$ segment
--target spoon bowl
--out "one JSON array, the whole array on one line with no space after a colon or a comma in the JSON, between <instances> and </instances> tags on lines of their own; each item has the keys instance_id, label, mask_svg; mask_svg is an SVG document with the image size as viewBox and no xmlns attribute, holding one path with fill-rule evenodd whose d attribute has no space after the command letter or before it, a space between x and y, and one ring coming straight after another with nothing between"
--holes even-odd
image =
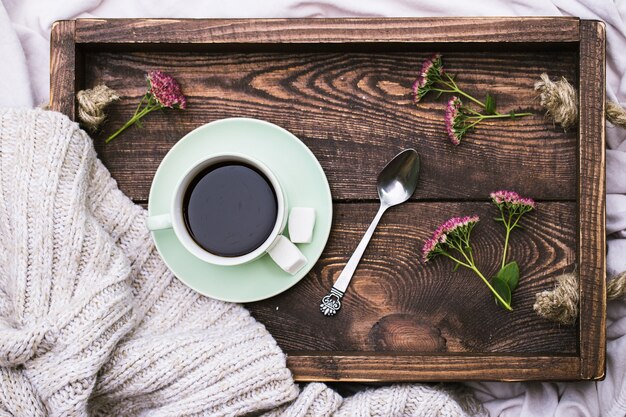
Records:
<instances>
[{"instance_id":1,"label":"spoon bowl","mask_svg":"<svg viewBox=\"0 0 626 417\"><path fill-rule=\"evenodd\" d=\"M391 160L381 171L378 176L377 181L378 194L381 202L389 207L405 202L409 199L416 189L419 176L420 166L419 154L413 149L406 149Z\"/></svg>"}]
</instances>

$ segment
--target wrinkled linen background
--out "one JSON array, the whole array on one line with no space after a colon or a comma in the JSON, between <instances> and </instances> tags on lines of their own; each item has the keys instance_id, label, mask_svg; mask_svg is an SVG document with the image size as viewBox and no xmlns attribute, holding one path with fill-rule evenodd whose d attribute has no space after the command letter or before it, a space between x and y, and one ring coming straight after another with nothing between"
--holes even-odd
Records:
<instances>
[{"instance_id":1,"label":"wrinkled linen background","mask_svg":"<svg viewBox=\"0 0 626 417\"><path fill-rule=\"evenodd\" d=\"M430 0L389 0L383 1L347 0L279 0L266 2L251 0L221 2L136 0L72 0L68 1L2 0L0 11L0 52L3 62L0 66L0 106L32 107L47 103L49 96L49 34L54 20L93 17L213 17L218 18L241 17L335 17L394 16L459 16L562 15L604 20L607 30L607 98L626 105L626 0L523 0L470 2L465 0L434 2ZM606 380L596 383L472 383L475 394L493 416L567 416L626 416L626 300L617 300L608 303L607 320L608 354ZM626 131L607 124L607 200L608 270L609 277L626 269Z\"/></svg>"}]
</instances>

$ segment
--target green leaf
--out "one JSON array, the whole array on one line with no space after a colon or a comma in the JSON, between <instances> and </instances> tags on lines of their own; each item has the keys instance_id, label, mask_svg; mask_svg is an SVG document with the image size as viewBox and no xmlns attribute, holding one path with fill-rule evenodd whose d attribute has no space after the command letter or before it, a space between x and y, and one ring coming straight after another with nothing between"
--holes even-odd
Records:
<instances>
[{"instance_id":1,"label":"green leaf","mask_svg":"<svg viewBox=\"0 0 626 417\"><path fill-rule=\"evenodd\" d=\"M506 303L510 305L511 301L511 291L509 287L506 282L501 279L495 276L492 280L491 284L500 297L506 301ZM501 302L495 297L496 304L501 305Z\"/></svg>"},{"instance_id":2,"label":"green leaf","mask_svg":"<svg viewBox=\"0 0 626 417\"><path fill-rule=\"evenodd\" d=\"M504 219L501 217L497 217L493 219L495 220L493 221L500 222L504 222Z\"/></svg>"},{"instance_id":3,"label":"green leaf","mask_svg":"<svg viewBox=\"0 0 626 417\"><path fill-rule=\"evenodd\" d=\"M460 265L459 263L456 263L453 269L453 272L455 272L459 269Z\"/></svg>"},{"instance_id":4,"label":"green leaf","mask_svg":"<svg viewBox=\"0 0 626 417\"><path fill-rule=\"evenodd\" d=\"M511 292L515 290L518 284L519 278L519 269L518 265L514 260L501 268L496 277L506 283L509 288Z\"/></svg>"},{"instance_id":5,"label":"green leaf","mask_svg":"<svg viewBox=\"0 0 626 417\"><path fill-rule=\"evenodd\" d=\"M496 104L495 99L492 95L488 93L486 96L485 103L485 110L488 115L492 115L496 113Z\"/></svg>"}]
</instances>

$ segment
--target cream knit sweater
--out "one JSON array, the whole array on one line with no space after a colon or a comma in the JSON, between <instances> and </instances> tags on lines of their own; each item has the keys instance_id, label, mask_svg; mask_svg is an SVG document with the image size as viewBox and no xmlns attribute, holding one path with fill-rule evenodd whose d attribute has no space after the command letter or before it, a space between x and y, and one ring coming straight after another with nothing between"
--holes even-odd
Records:
<instances>
[{"instance_id":1,"label":"cream knit sweater","mask_svg":"<svg viewBox=\"0 0 626 417\"><path fill-rule=\"evenodd\" d=\"M206 298L180 283L162 262L144 225L145 211L122 194L96 155L90 138L65 116L50 111L0 109L0 416L134 416L243 415L264 412L269 416L460 416L467 415L450 393L440 388L418 385L402 385L365 391L345 400L323 384L309 384L300 392L285 364L285 356L264 327L253 319L243 307Z\"/></svg>"}]
</instances>

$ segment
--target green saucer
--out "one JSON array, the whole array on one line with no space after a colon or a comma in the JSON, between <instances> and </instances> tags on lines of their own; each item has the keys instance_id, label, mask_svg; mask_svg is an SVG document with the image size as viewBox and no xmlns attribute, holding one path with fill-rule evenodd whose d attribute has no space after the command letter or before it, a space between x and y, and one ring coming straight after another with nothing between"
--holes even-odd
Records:
<instances>
[{"instance_id":1,"label":"green saucer","mask_svg":"<svg viewBox=\"0 0 626 417\"><path fill-rule=\"evenodd\" d=\"M288 207L311 207L316 209L316 221L312 243L297 245L309 262L295 275L290 275L277 266L267 254L252 262L236 266L217 266L202 261L187 251L178 240L171 228L152 232L153 239L162 258L171 271L185 284L204 295L221 300L235 302L252 302L268 298L287 290L304 277L317 261L323 250L329 236L332 220L332 199L327 179L319 163L311 151L296 137L286 130L268 122L246 118L231 118L211 122L194 130L181 139L169 152L162 161L156 173L150 190L148 211L150 216L169 212L175 186L190 165L212 154L230 152L247 154L259 160L269 167L279 180L287 197Z\"/></svg>"}]
</instances>

